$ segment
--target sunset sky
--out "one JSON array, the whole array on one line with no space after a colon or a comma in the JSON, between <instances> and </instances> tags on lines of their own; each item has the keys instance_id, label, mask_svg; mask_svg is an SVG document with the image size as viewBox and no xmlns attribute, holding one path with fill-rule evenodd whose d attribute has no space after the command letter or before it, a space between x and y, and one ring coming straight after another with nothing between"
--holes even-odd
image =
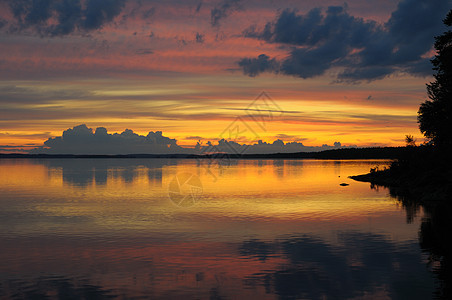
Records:
<instances>
[{"instance_id":1,"label":"sunset sky","mask_svg":"<svg viewBox=\"0 0 452 300\"><path fill-rule=\"evenodd\" d=\"M442 22L452 4L449 0L343 0L292 1L252 0L175 0L163 1L141 0L0 0L0 152L27 151L40 146L49 138L61 136L64 130L83 124L90 128L105 127L109 133L120 133L127 129L144 136L161 130L163 137L177 140L178 146L193 147L198 140L203 144L225 138L248 144L261 140L270 144L279 139L285 143L296 142L308 146L334 145L338 141L343 146L389 146L404 145L404 135L411 134L423 141L416 122L417 108L427 97L425 85L433 79L429 60L435 53L433 49L434 37L445 30ZM245 129L232 137L229 130L238 120ZM257 122L263 112L268 114L264 125Z\"/></svg>"}]
</instances>

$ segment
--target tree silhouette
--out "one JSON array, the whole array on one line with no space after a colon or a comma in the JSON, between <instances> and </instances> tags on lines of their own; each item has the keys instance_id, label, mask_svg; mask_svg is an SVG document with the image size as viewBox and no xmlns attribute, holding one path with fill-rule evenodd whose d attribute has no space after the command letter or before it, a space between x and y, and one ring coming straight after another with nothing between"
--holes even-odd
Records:
<instances>
[{"instance_id":1,"label":"tree silhouette","mask_svg":"<svg viewBox=\"0 0 452 300\"><path fill-rule=\"evenodd\" d=\"M413 135L406 135L405 138L405 142L407 147L415 147L416 145L416 141Z\"/></svg>"},{"instance_id":2,"label":"tree silhouette","mask_svg":"<svg viewBox=\"0 0 452 300\"><path fill-rule=\"evenodd\" d=\"M438 54L431 61L434 67L432 68L437 72L434 75L435 80L429 84L427 84L428 100L421 104L418 113L418 119L420 131L436 146L442 148L451 148L452 144L452 31L448 30L439 36L435 37L435 48ZM452 9L443 22L448 27L452 27Z\"/></svg>"}]
</instances>

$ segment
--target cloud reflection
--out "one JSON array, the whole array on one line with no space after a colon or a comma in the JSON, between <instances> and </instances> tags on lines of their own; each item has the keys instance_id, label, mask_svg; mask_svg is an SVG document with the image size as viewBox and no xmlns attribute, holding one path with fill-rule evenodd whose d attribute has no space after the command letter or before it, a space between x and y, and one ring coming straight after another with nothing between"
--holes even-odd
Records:
<instances>
[{"instance_id":1,"label":"cloud reflection","mask_svg":"<svg viewBox=\"0 0 452 300\"><path fill-rule=\"evenodd\" d=\"M55 173L61 173L62 178L64 183L72 186L85 187L92 185L101 186L106 185L109 180L120 180L126 183L131 183L140 178L147 178L149 181L161 186L163 175L163 167L178 164L175 160L148 159L144 160L130 159L51 159L42 161L48 169L50 174Z\"/></svg>"},{"instance_id":2,"label":"cloud reflection","mask_svg":"<svg viewBox=\"0 0 452 300\"><path fill-rule=\"evenodd\" d=\"M385 236L371 233L348 231L344 231L337 235L339 245L334 245L310 235L306 235L271 241L252 240L246 241L239 247L239 254L248 259L258 259L264 262L272 257L283 257L288 261L275 269L252 275L245 280L248 286L264 285L267 293L275 293L282 299L316 299L333 298L346 299L356 297L388 297L393 299L414 298L430 298L431 296L425 284L431 282L431 278L421 271L424 267L421 262L415 242L407 244L402 247L398 245Z\"/></svg>"}]
</instances>

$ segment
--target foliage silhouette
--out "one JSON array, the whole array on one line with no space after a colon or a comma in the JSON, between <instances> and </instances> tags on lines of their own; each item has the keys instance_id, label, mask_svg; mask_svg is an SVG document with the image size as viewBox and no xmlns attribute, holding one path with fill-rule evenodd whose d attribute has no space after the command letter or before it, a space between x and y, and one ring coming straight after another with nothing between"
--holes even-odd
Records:
<instances>
[{"instance_id":1,"label":"foliage silhouette","mask_svg":"<svg viewBox=\"0 0 452 300\"><path fill-rule=\"evenodd\" d=\"M421 104L418 113L418 119L420 131L430 140L432 144L442 149L450 149L452 145L452 52L452 31L448 30L439 36L435 37L435 47L437 54L433 60L432 58L433 70L437 71L434 75L435 80L427 85L428 96L430 99ZM445 18L444 23L447 27L452 27L452 9Z\"/></svg>"},{"instance_id":2,"label":"foliage silhouette","mask_svg":"<svg viewBox=\"0 0 452 300\"><path fill-rule=\"evenodd\" d=\"M407 148L408 147L415 147L416 145L416 141L414 137L415 136L410 135L406 135L405 140Z\"/></svg>"}]
</instances>

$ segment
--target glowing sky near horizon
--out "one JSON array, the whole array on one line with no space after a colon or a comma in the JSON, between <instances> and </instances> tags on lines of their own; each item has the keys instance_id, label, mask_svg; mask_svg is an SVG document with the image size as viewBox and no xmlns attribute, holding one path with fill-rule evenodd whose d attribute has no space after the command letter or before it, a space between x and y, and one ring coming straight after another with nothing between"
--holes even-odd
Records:
<instances>
[{"instance_id":1,"label":"glowing sky near horizon","mask_svg":"<svg viewBox=\"0 0 452 300\"><path fill-rule=\"evenodd\" d=\"M337 141L345 145L372 146L389 146L404 145L404 135L411 134L423 141L416 120L418 105L427 98L425 86L432 78L424 63L435 54L432 50L433 37L445 30L441 23L451 5L450 0L351 0L344 4L343 0L293 1L221 0L209 1L95 0L75 1L53 0L0 1L0 152L11 152L40 146L50 137L60 136L64 130L83 123L92 128L105 127L111 132L121 132L127 128L144 135L151 131L163 131L163 135L177 140L180 146L193 146L197 140L215 141L235 118L243 115L244 111L262 91L267 92L282 110L259 135L264 142L271 142L279 138L286 142L300 141L309 146L331 145ZM244 135L241 142L251 141L252 137ZM260 54L265 54L268 60L257 60ZM267 26L271 35L264 35Z\"/></svg>"}]
</instances>

